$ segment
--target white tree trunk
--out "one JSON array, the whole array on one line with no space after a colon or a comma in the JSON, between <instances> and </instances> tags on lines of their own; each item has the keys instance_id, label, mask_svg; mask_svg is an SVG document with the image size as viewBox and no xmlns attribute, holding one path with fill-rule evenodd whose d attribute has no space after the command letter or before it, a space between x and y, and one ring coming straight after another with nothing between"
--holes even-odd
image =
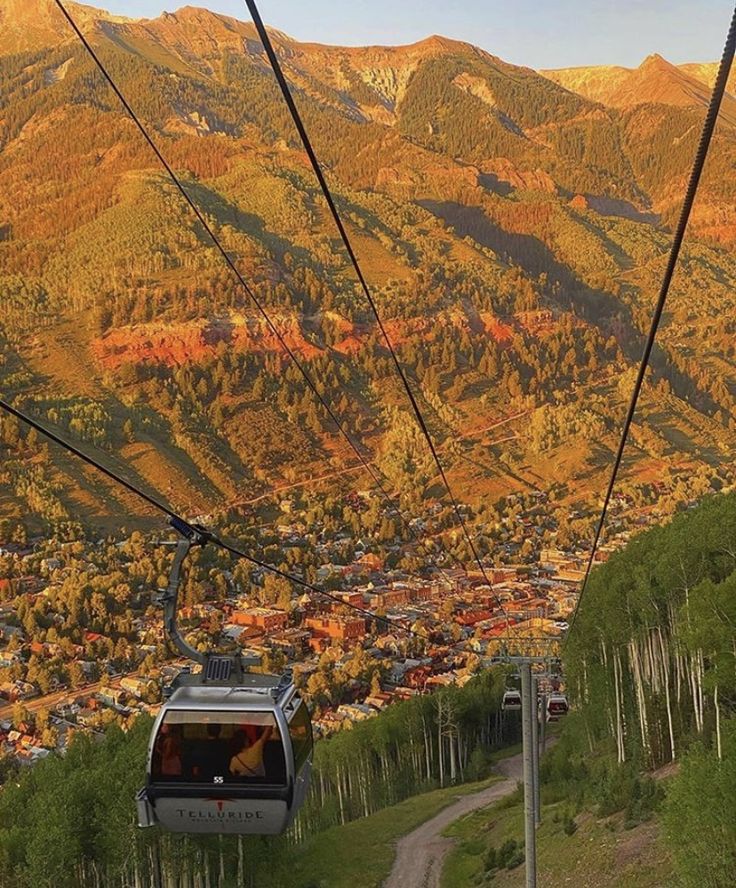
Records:
<instances>
[{"instance_id":1,"label":"white tree trunk","mask_svg":"<svg viewBox=\"0 0 736 888\"><path fill-rule=\"evenodd\" d=\"M621 764L625 762L625 752L623 730L622 701L620 695L621 690L619 677L620 663L618 652L615 650L613 660L615 688L616 712L616 725L617 755L618 763Z\"/></svg>"},{"instance_id":2,"label":"white tree trunk","mask_svg":"<svg viewBox=\"0 0 736 888\"><path fill-rule=\"evenodd\" d=\"M697 684L698 690L698 700L700 724L700 731L703 732L704 728L704 695L703 690L704 664L703 653L700 649L697 656L697 670L698 680Z\"/></svg>"},{"instance_id":3,"label":"white tree trunk","mask_svg":"<svg viewBox=\"0 0 736 888\"><path fill-rule=\"evenodd\" d=\"M661 631L658 628L659 643L662 661L662 665L664 678L665 693L671 756L673 762L676 758L675 741L674 734L670 693L670 677L669 673L670 665L670 658L665 653L665 646ZM669 652L669 643L667 649Z\"/></svg>"},{"instance_id":4,"label":"white tree trunk","mask_svg":"<svg viewBox=\"0 0 736 888\"><path fill-rule=\"evenodd\" d=\"M451 726L448 733L450 764L450 781L453 786L457 781L457 762L456 737Z\"/></svg>"},{"instance_id":5,"label":"white tree trunk","mask_svg":"<svg viewBox=\"0 0 736 888\"><path fill-rule=\"evenodd\" d=\"M439 769L440 786L444 788L444 777L443 744L442 724L443 718L443 707L441 699L438 698L438 747Z\"/></svg>"},{"instance_id":6,"label":"white tree trunk","mask_svg":"<svg viewBox=\"0 0 736 888\"><path fill-rule=\"evenodd\" d=\"M701 716L700 718L701 711L699 703L698 680L698 665L696 655L691 652L688 665L688 670L690 681L693 706L696 730L700 734L702 731Z\"/></svg>"},{"instance_id":7,"label":"white tree trunk","mask_svg":"<svg viewBox=\"0 0 736 888\"><path fill-rule=\"evenodd\" d=\"M637 640L631 640L629 643L629 652L633 675L636 694L643 751L648 758L650 754L649 729L648 725L645 694L643 685L641 664Z\"/></svg>"}]
</instances>

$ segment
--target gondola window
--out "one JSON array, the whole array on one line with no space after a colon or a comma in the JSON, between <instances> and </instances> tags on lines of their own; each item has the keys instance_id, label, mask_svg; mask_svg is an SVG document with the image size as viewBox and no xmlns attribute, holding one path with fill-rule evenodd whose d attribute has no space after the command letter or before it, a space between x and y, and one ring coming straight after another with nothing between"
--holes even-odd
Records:
<instances>
[{"instance_id":1,"label":"gondola window","mask_svg":"<svg viewBox=\"0 0 736 888\"><path fill-rule=\"evenodd\" d=\"M309 756L312 748L312 731L310 717L305 703L301 702L290 722L289 729L296 769L298 771Z\"/></svg>"},{"instance_id":2,"label":"gondola window","mask_svg":"<svg viewBox=\"0 0 736 888\"><path fill-rule=\"evenodd\" d=\"M155 743L152 764L152 779L156 782L178 782L222 785L231 784L286 785L286 769L282 739L274 717L269 713L251 713L239 715L231 712L209 712L203 716L202 712L172 711L165 716Z\"/></svg>"}]
</instances>

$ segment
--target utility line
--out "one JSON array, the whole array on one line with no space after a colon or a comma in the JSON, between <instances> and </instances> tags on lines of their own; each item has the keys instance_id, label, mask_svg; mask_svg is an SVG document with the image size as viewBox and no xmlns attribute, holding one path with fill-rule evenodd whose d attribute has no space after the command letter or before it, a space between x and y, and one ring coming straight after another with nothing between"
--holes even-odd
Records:
<instances>
[{"instance_id":1,"label":"utility line","mask_svg":"<svg viewBox=\"0 0 736 888\"><path fill-rule=\"evenodd\" d=\"M426 441L459 521L469 547L487 583L492 591L492 585L487 575L479 553L470 534L449 482L421 410L383 322L352 245L299 112L266 28L263 23L255 0L245 0L281 91L321 189L363 292L369 304L407 395L419 427ZM506 612L497 596L496 601L506 617Z\"/></svg>"},{"instance_id":2,"label":"utility line","mask_svg":"<svg viewBox=\"0 0 736 888\"><path fill-rule=\"evenodd\" d=\"M41 424L27 414L19 410L4 399L0 398L0 409L19 420L97 470L111 480L119 484L157 510L165 514L170 518L177 517L176 513L169 507L159 500L143 491L75 446Z\"/></svg>"},{"instance_id":3,"label":"utility line","mask_svg":"<svg viewBox=\"0 0 736 888\"><path fill-rule=\"evenodd\" d=\"M382 482L378 474L363 455L357 444L320 392L308 372L271 319L268 313L217 236L213 229L155 142L99 57L61 0L54 1L132 120L220 254L288 356L295 365L310 389L357 457L386 502L397 515L416 543L425 547L429 554L434 555L417 535ZM462 562L441 542L442 549L462 567ZM443 572L441 565L436 565Z\"/></svg>"},{"instance_id":4,"label":"utility line","mask_svg":"<svg viewBox=\"0 0 736 888\"><path fill-rule=\"evenodd\" d=\"M416 632L404 622L381 616L351 603L305 580L258 559L235 546L220 539L212 532L192 525L180 517L173 509L130 482L5 400L0 397L0 409L25 424L142 500L148 505L166 515L172 525L180 532L196 535L229 553L290 582L314 595L319 595L363 616L411 636L427 640L428 634ZM192 210L247 292L261 311L275 334L281 338L203 216L196 206L112 79L92 48L60 1L54 0L108 82L181 193ZM330 414L329 406L325 404L308 376L285 343L283 343L288 354L292 356L313 390ZM524 639L530 642L549 641L544 639ZM483 576L485 571L479 561Z\"/></svg>"},{"instance_id":5,"label":"utility line","mask_svg":"<svg viewBox=\"0 0 736 888\"><path fill-rule=\"evenodd\" d=\"M54 0L61 12L180 193L227 264L313 392L392 508L396 511L416 542L427 548L423 540L417 538L409 524L325 399L321 395L308 373L275 325L196 204L162 153L61 0ZM492 586L448 482L425 422L372 298L325 182L324 184L333 212L345 238L348 250L415 412L421 429L427 441L471 550L486 581L508 625L508 614ZM172 509L140 490L42 426L4 402L0 402L1 407L27 422L43 434L143 499L172 519L182 520ZM363 608L348 604L338 597L293 575L286 573L218 540L211 534L213 540L233 554L282 577L316 594L321 595L373 619L417 637L427 638L400 623L377 615ZM464 566L451 550L446 549L440 536L440 543L445 552L465 571Z\"/></svg>"},{"instance_id":6,"label":"utility line","mask_svg":"<svg viewBox=\"0 0 736 888\"><path fill-rule=\"evenodd\" d=\"M602 532L607 512L641 390L683 241L721 106L736 47L736 8L734 10L717 76L712 93L678 223L673 240L666 268L624 424L605 498L598 522L579 597L569 625L566 641L573 629L589 579Z\"/></svg>"}]
</instances>

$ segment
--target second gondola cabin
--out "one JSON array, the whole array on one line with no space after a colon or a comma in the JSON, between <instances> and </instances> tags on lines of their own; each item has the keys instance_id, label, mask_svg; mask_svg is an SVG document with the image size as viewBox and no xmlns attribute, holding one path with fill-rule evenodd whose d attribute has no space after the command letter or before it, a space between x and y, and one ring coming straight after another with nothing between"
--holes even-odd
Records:
<instances>
[{"instance_id":1,"label":"second gondola cabin","mask_svg":"<svg viewBox=\"0 0 736 888\"><path fill-rule=\"evenodd\" d=\"M521 693L516 690L506 690L503 695L501 707L503 712L514 711L520 711L522 708L522 702Z\"/></svg>"},{"instance_id":2,"label":"second gondola cabin","mask_svg":"<svg viewBox=\"0 0 736 888\"><path fill-rule=\"evenodd\" d=\"M277 835L287 828L306 797L311 771L313 735L309 713L293 684L280 682L279 677L248 674L242 686L228 687L201 684L191 675L192 683L178 688L162 707L153 729L149 749L146 787L137 796L140 826L159 825L173 832Z\"/></svg>"},{"instance_id":3,"label":"second gondola cabin","mask_svg":"<svg viewBox=\"0 0 736 888\"><path fill-rule=\"evenodd\" d=\"M556 722L568 713L569 707L566 695L558 693L552 693L547 700L547 708L546 717L548 722Z\"/></svg>"}]
</instances>

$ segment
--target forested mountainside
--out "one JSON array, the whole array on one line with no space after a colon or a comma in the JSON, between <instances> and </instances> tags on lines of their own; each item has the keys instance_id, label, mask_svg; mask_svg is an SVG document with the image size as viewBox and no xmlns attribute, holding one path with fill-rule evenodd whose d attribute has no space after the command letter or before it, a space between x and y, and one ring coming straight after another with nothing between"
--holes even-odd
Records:
<instances>
[{"instance_id":1,"label":"forested mountainside","mask_svg":"<svg viewBox=\"0 0 736 888\"><path fill-rule=\"evenodd\" d=\"M561 742L551 755L547 774L579 804L594 799L603 814L626 807L630 818L637 819L657 797L657 792L639 782L638 775L675 762L675 775L666 785L662 814L681 885L723 888L732 884L736 868L736 836L731 808L736 786L734 759L736 752L736 561L733 541L736 530L736 495L707 498L699 507L674 519L669 525L646 530L595 572L564 650L565 673L574 710L566 722Z\"/></svg>"},{"instance_id":2,"label":"forested mountainside","mask_svg":"<svg viewBox=\"0 0 736 888\"><path fill-rule=\"evenodd\" d=\"M736 651L733 644L733 614L736 598L732 593L736 567L733 539L736 531L736 495L709 498L687 514L676 517L669 525L645 530L592 575L588 590L582 600L574 629L566 644L566 675L582 711L576 717L583 720L591 740L612 736L616 741L620 763L634 756L641 764L655 767L678 757L678 750L692 732L717 741L720 721L731 705L736 679ZM586 700L597 702L586 707Z\"/></svg>"},{"instance_id":3,"label":"forested mountainside","mask_svg":"<svg viewBox=\"0 0 736 888\"><path fill-rule=\"evenodd\" d=\"M602 105L470 45L436 36L406 47L341 48L302 44L274 31L274 40L372 288L439 446L451 481L494 546L505 537L492 504L512 494L550 493L551 525L529 544L586 537L617 434L703 115L700 97L687 104L656 91L646 104ZM167 178L50 0L0 0L0 380L4 394L190 515L250 505L264 494L325 475L359 490L369 486L350 451ZM71 3L69 7L300 360L403 504L426 518L440 492L382 343L348 266L252 26L190 6L149 21L130 21ZM649 520L731 480L734 431L733 290L736 279L733 163L736 139L727 107L718 130L628 456L623 488ZM75 523L134 521L141 505L3 419L0 515L6 539ZM379 537L383 517L375 510L349 517L362 534ZM315 503L310 492L295 507L307 521Z\"/></svg>"}]
</instances>

